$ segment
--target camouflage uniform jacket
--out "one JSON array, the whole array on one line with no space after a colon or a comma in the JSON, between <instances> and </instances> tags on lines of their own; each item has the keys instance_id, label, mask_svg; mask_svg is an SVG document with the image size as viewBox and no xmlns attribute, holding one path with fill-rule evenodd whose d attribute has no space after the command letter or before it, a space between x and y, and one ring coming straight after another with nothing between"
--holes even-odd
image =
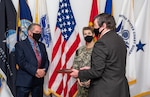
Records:
<instances>
[{"instance_id":1,"label":"camouflage uniform jacket","mask_svg":"<svg viewBox=\"0 0 150 97\"><path fill-rule=\"evenodd\" d=\"M93 48L91 48L87 50L86 47L87 46L83 46L81 47L77 50L74 58L73 67L74 69L78 69L78 70L82 67L87 66L91 66L91 55ZM78 92L77 97L87 97L88 95L88 88L82 87L78 85Z\"/></svg>"}]
</instances>

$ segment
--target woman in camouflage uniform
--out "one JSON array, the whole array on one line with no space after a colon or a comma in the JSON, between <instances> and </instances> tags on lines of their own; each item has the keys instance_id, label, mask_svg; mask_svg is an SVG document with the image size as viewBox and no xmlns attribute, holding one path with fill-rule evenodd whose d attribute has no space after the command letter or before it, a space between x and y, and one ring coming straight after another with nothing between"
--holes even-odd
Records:
<instances>
[{"instance_id":1,"label":"woman in camouflage uniform","mask_svg":"<svg viewBox=\"0 0 150 97\"><path fill-rule=\"evenodd\" d=\"M83 67L87 66L90 67L91 65L91 55L94 44L95 43L93 39L94 35L95 35L92 28L90 27L84 27L83 30L83 34L86 44L86 45L80 47L76 52L75 59L74 57L73 67L74 69L78 69L78 70ZM90 82L90 80L86 81L81 81L78 79L77 78L78 84L78 92L77 97L87 97L88 95L88 89Z\"/></svg>"}]
</instances>

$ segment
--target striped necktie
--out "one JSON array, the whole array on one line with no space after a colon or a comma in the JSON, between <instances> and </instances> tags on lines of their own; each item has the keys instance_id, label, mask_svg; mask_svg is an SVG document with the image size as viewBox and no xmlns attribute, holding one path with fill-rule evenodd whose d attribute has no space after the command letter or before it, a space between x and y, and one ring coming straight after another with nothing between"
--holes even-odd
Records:
<instances>
[{"instance_id":1,"label":"striped necktie","mask_svg":"<svg viewBox=\"0 0 150 97\"><path fill-rule=\"evenodd\" d=\"M34 50L38 63L38 68L40 68L41 62L41 57L36 45L36 42L34 42Z\"/></svg>"}]
</instances>

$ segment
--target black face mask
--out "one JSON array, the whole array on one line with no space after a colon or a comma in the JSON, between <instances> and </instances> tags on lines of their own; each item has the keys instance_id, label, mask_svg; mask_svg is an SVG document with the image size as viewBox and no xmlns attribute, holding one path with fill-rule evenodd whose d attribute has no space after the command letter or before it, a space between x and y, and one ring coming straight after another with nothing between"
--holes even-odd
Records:
<instances>
[{"instance_id":1,"label":"black face mask","mask_svg":"<svg viewBox=\"0 0 150 97\"><path fill-rule=\"evenodd\" d=\"M33 40L34 38L36 42L37 41L41 38L41 34L33 33Z\"/></svg>"},{"instance_id":2,"label":"black face mask","mask_svg":"<svg viewBox=\"0 0 150 97\"><path fill-rule=\"evenodd\" d=\"M99 35L103 32L104 28L101 32L99 32L99 28L95 29L94 28L95 36L99 37Z\"/></svg>"},{"instance_id":3,"label":"black face mask","mask_svg":"<svg viewBox=\"0 0 150 97\"><path fill-rule=\"evenodd\" d=\"M100 33L99 32L99 28L95 29L97 28L94 28L94 32L96 37L98 37Z\"/></svg>"},{"instance_id":4,"label":"black face mask","mask_svg":"<svg viewBox=\"0 0 150 97\"><path fill-rule=\"evenodd\" d=\"M86 42L91 42L93 40L93 36L87 36L85 37L84 38Z\"/></svg>"}]
</instances>

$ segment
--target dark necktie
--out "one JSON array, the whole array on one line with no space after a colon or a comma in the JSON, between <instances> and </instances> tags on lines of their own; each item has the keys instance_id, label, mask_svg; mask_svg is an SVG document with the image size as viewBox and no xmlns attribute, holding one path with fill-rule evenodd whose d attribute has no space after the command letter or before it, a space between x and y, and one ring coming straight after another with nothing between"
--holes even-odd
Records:
<instances>
[{"instance_id":1,"label":"dark necktie","mask_svg":"<svg viewBox=\"0 0 150 97\"><path fill-rule=\"evenodd\" d=\"M34 42L34 50L38 63L38 69L40 67L41 63L41 57L38 50L36 46L36 42Z\"/></svg>"}]
</instances>

